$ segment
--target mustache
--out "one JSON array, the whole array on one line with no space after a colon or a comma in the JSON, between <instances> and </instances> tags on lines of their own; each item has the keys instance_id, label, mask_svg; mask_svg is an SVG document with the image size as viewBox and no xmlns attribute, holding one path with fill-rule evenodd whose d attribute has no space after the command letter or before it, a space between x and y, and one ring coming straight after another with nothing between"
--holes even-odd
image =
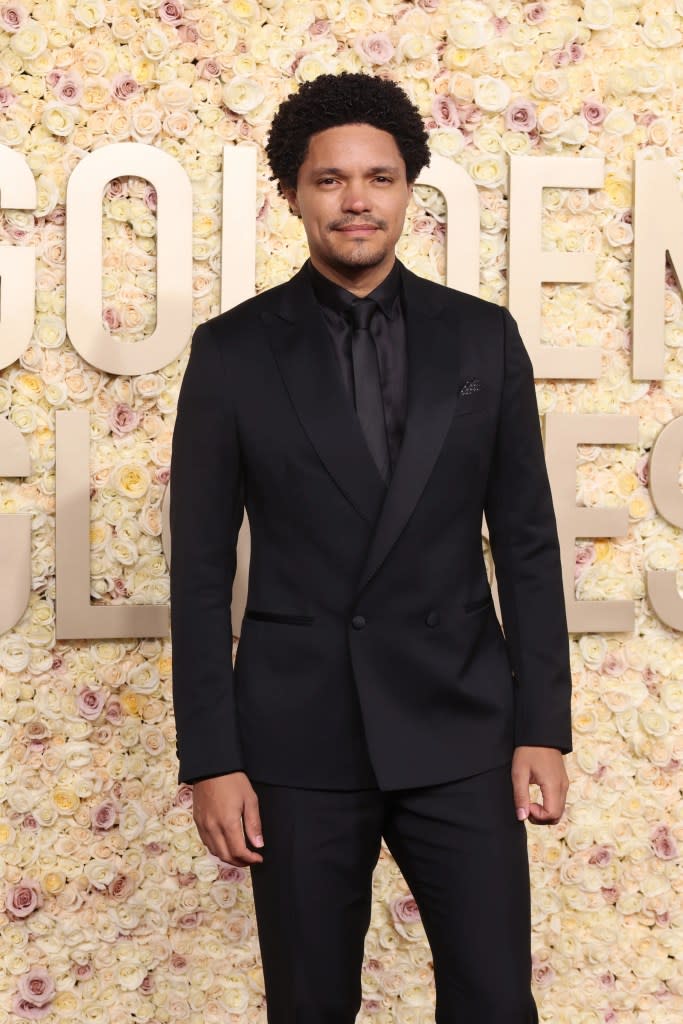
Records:
<instances>
[{"instance_id":1,"label":"mustache","mask_svg":"<svg viewBox=\"0 0 683 1024\"><path fill-rule=\"evenodd\" d=\"M372 225L382 229L386 229L387 225L386 221L370 217L364 215L348 219L340 220L332 222L328 225L328 230L338 230L355 224Z\"/></svg>"}]
</instances>

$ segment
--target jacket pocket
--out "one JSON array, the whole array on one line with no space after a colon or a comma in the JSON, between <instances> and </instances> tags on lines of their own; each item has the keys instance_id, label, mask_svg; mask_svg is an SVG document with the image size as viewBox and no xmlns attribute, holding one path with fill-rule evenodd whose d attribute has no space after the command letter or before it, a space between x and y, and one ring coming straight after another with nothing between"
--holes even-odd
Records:
<instances>
[{"instance_id":1,"label":"jacket pocket","mask_svg":"<svg viewBox=\"0 0 683 1024\"><path fill-rule=\"evenodd\" d=\"M493 600L491 592L490 592L484 597L479 598L463 603L463 611L467 613L481 610L491 604Z\"/></svg>"},{"instance_id":2,"label":"jacket pocket","mask_svg":"<svg viewBox=\"0 0 683 1024\"><path fill-rule=\"evenodd\" d=\"M247 608L244 614L244 618L292 625L311 625L314 621L314 616L279 613Z\"/></svg>"}]
</instances>

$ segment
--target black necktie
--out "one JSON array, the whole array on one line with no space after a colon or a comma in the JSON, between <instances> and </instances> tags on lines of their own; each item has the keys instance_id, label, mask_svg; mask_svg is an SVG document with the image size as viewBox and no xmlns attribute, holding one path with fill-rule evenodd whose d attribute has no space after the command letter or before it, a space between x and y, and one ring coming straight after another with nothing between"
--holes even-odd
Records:
<instances>
[{"instance_id":1,"label":"black necktie","mask_svg":"<svg viewBox=\"0 0 683 1024\"><path fill-rule=\"evenodd\" d=\"M353 325L352 340L352 357L356 411L358 416L371 453L385 482L389 479L390 467L379 370L376 346L369 328L370 321L377 304L371 299L358 299L350 306L349 310Z\"/></svg>"}]
</instances>

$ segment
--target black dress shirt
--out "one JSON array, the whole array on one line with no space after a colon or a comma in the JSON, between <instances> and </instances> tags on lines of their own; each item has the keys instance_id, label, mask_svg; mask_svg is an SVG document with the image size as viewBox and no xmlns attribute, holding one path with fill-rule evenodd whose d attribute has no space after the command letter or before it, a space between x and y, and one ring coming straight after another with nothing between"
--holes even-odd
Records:
<instances>
[{"instance_id":1,"label":"black dress shirt","mask_svg":"<svg viewBox=\"0 0 683 1024\"><path fill-rule=\"evenodd\" d=\"M369 326L377 347L383 407L391 467L393 473L404 431L407 396L407 365L405 324L402 306L400 267L396 260L391 271L367 296L378 303ZM343 382L350 401L355 405L351 348L352 326L348 311L350 306L357 298L354 294L331 280L315 268L309 257L306 264L314 290L329 328L338 361Z\"/></svg>"}]
</instances>

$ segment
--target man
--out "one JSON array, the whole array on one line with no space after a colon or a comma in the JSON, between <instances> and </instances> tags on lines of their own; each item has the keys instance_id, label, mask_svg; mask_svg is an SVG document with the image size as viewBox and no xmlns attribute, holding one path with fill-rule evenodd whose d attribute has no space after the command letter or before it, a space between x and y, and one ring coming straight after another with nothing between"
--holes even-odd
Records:
<instances>
[{"instance_id":1,"label":"man","mask_svg":"<svg viewBox=\"0 0 683 1024\"><path fill-rule=\"evenodd\" d=\"M194 783L194 818L205 846L223 861L250 866L270 1024L352 1024L361 1003L360 972L370 917L372 872L384 837L418 905L433 955L438 1024L531 1024L539 1019L531 991L529 876L525 822L553 824L562 816L568 781L561 755L572 750L568 642L556 525L543 452L531 364L511 314L494 303L428 281L409 271L394 255L414 181L430 157L422 121L402 89L389 81L347 73L319 76L280 105L266 147L279 190L305 227L311 257L291 280L248 300L197 328L179 398L171 467L173 689L181 780ZM252 538L247 603L233 674L230 605L236 541L246 505ZM499 625L486 575L481 540L482 513L488 524L505 634ZM539 783L544 804L530 803L529 783Z\"/></svg>"}]
</instances>

